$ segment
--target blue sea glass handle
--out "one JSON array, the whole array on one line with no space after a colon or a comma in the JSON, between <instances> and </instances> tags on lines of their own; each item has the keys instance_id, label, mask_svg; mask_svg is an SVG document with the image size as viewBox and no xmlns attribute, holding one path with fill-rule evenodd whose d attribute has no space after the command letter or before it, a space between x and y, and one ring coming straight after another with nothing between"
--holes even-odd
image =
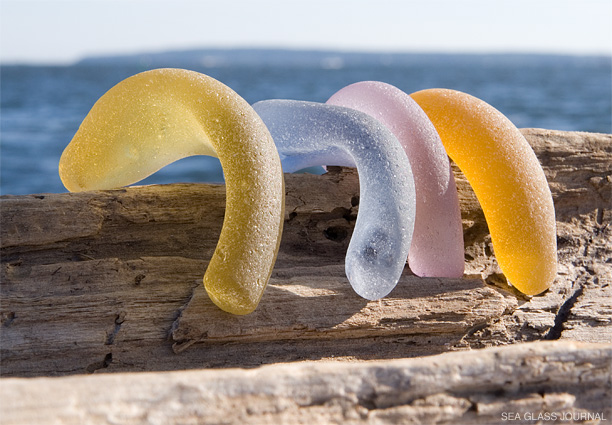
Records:
<instances>
[{"instance_id":1,"label":"blue sea glass handle","mask_svg":"<svg viewBox=\"0 0 612 425\"><path fill-rule=\"evenodd\" d=\"M384 297L395 287L405 266L413 233L415 217L415 185L409 161L404 150L394 135L377 120L366 114L349 108L318 103L292 100L268 100L255 103L253 107L267 126L279 151L284 172L294 172L307 167L322 165L356 165L359 174L360 190L360 202L358 215L353 235L349 244L345 262L346 275L354 290L363 298L374 300Z\"/></svg>"}]
</instances>

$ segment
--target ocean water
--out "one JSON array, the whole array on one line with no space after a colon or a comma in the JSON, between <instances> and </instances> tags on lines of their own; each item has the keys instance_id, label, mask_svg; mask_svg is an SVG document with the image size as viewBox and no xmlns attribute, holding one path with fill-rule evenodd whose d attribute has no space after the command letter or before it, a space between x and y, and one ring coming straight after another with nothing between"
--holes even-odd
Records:
<instances>
[{"instance_id":1,"label":"ocean water","mask_svg":"<svg viewBox=\"0 0 612 425\"><path fill-rule=\"evenodd\" d=\"M145 55L116 58L94 58L69 66L1 66L0 71L0 194L58 193L66 191L59 178L57 168L61 153L96 100L115 84L131 75L149 69L166 66L191 69L214 77L233 89L250 103L265 99L280 98L323 102L339 89L350 83L366 80L378 80L394 85L408 93L427 88L442 87L463 91L485 100L503 113L518 127L535 127L571 131L612 133L612 70L610 57L547 56L543 55L368 55L312 52L308 55L300 52L240 51L230 55L208 51L166 56ZM217 159L207 157L191 157L172 164L138 184L185 182L223 182L223 174Z\"/></svg>"}]
</instances>

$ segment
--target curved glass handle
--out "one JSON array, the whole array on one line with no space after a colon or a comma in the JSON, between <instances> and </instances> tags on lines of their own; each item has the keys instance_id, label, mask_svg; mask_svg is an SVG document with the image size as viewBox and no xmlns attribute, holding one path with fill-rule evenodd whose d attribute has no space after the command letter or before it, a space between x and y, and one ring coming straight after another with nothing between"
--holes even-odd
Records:
<instances>
[{"instance_id":1,"label":"curved glass handle","mask_svg":"<svg viewBox=\"0 0 612 425\"><path fill-rule=\"evenodd\" d=\"M462 92L444 89L428 89L410 95L421 106L436 128L448 154L463 172L471 185L482 207L491 235L495 255L501 269L511 284L526 295L536 295L550 287L557 273L556 222L552 195L542 168L534 152L524 137L508 118L484 101Z\"/></svg>"},{"instance_id":2,"label":"curved glass handle","mask_svg":"<svg viewBox=\"0 0 612 425\"><path fill-rule=\"evenodd\" d=\"M236 314L247 314L256 308L271 274L279 247L284 217L284 181L278 152L265 125L249 104L227 86L204 74L178 69L159 69L138 74L124 80L112 88L96 102L61 157L59 171L63 184L71 191L114 188L137 182L175 160L192 155L213 155L220 159L226 181L226 212L217 247L204 276L205 287L213 302L223 310Z\"/></svg>"},{"instance_id":3,"label":"curved glass handle","mask_svg":"<svg viewBox=\"0 0 612 425\"><path fill-rule=\"evenodd\" d=\"M394 86L382 82L365 81L348 85L334 94L326 103L352 108L368 114L377 119L393 133L402 145L409 159L414 177L416 194L416 210L415 227L409 254L409 266L416 275L424 277L461 277L464 272L464 251L463 232L458 195L453 174L446 151L433 125L425 113L409 95Z\"/></svg>"},{"instance_id":4,"label":"curved glass handle","mask_svg":"<svg viewBox=\"0 0 612 425\"><path fill-rule=\"evenodd\" d=\"M348 108L317 103L291 100L265 100L252 105L269 128L281 156L284 170L290 172L315 165L340 165L357 164L360 186L360 206L356 224L347 252L345 264L346 274L354 290L362 297L373 300L386 296L396 285L404 268L414 228L415 204L414 182L409 161L403 149L391 132L367 114Z\"/></svg>"}]
</instances>

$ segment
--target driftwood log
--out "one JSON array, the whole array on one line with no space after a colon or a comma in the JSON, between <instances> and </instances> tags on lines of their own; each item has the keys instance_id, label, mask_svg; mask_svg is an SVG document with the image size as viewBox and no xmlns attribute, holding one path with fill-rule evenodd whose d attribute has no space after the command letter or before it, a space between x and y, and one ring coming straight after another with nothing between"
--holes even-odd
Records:
<instances>
[{"instance_id":1,"label":"driftwood log","mask_svg":"<svg viewBox=\"0 0 612 425\"><path fill-rule=\"evenodd\" d=\"M523 424L572 423L605 424L610 422L612 410L604 401L610 394L610 346L556 341L519 344L470 352L447 353L427 357L369 362L309 362L269 365L251 370L236 369L179 371L167 373L127 373L27 379L5 378L0 390L0 398L14 403L7 411L2 424L28 424L57 423L74 425L97 424L277 424L483 424L504 423Z\"/></svg>"},{"instance_id":2,"label":"driftwood log","mask_svg":"<svg viewBox=\"0 0 612 425\"><path fill-rule=\"evenodd\" d=\"M344 274L344 257L359 208L359 188L356 170L332 167L326 175L286 175L286 218L281 247L272 279L256 312L239 318L220 311L208 300L201 281L222 225L225 199L223 185L178 184L70 194L49 194L1 197L1 317L0 336L2 413L12 424L41 423L54 414L60 423L116 423L198 423L197 415L206 414L211 422L458 423L527 423L526 412L587 412L610 421L612 335L612 135L527 129L523 132L541 161L553 194L558 225L559 274L551 289L536 297L527 297L510 288L496 263L486 223L478 202L460 171L454 167L460 196L466 249L466 276L461 279L425 279L414 276L407 267L396 289L382 301L368 302L354 294ZM272 364L255 370L205 370L167 374L130 373L215 368L253 368ZM111 376L82 376L26 380L22 377L52 376L116 372ZM65 394L72 402L70 410L58 400L46 400L49 393ZM113 412L112 405L135 412L148 409L152 416ZM169 409L168 420L154 420L162 405ZM514 411L524 422L508 418ZM99 389L112 388L113 395Z\"/></svg>"}]
</instances>

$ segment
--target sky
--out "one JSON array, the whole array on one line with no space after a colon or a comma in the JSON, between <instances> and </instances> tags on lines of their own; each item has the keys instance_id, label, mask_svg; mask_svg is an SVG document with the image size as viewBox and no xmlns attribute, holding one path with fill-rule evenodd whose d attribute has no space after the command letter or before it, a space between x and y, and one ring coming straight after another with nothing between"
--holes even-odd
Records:
<instances>
[{"instance_id":1,"label":"sky","mask_svg":"<svg viewBox=\"0 0 612 425\"><path fill-rule=\"evenodd\" d=\"M86 56L214 47L267 47L361 51L488 53L518 52L591 55L612 55L612 0L367 0L173 0L0 0L0 59L1 63L68 64Z\"/></svg>"}]
</instances>

